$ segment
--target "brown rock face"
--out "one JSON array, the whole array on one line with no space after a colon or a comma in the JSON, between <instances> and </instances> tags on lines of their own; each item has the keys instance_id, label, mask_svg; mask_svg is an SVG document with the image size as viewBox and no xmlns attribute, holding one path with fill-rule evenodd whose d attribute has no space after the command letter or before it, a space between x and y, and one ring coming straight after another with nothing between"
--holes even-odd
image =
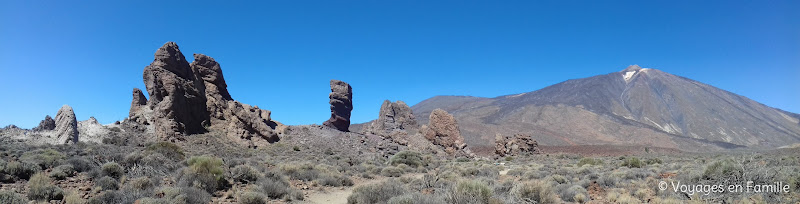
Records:
<instances>
[{"instance_id":1,"label":"brown rock face","mask_svg":"<svg viewBox=\"0 0 800 204\"><path fill-rule=\"evenodd\" d=\"M79 136L77 126L78 124L73 109L67 105L63 105L59 110L56 116L55 121L56 125L55 129L56 135L56 144L73 144L78 142Z\"/></svg>"},{"instance_id":2,"label":"brown rock face","mask_svg":"<svg viewBox=\"0 0 800 204\"><path fill-rule=\"evenodd\" d=\"M524 154L541 154L542 152L538 147L538 143L532 139L530 135L524 134L516 134L510 138L503 136L500 134L496 134L495 141L496 139L495 153L499 156L503 156L510 155L512 156Z\"/></svg>"},{"instance_id":3,"label":"brown rock face","mask_svg":"<svg viewBox=\"0 0 800 204\"><path fill-rule=\"evenodd\" d=\"M430 141L434 144L444 147L446 152L452 155L466 147L466 143L464 143L464 139L461 135L456 120L452 115L441 109L434 109L429 117L429 125L422 125L420 132Z\"/></svg>"},{"instance_id":4,"label":"brown rock face","mask_svg":"<svg viewBox=\"0 0 800 204\"><path fill-rule=\"evenodd\" d=\"M204 126L209 124L209 115L206 109L206 98L201 89L195 86L195 76L184 56L174 42L169 42L164 45L156 52L154 61L150 65L145 68L143 76L144 80L149 96L148 106L153 109L155 130L156 135L164 139L173 140L187 134L194 134L207 132Z\"/></svg>"},{"instance_id":5,"label":"brown rock face","mask_svg":"<svg viewBox=\"0 0 800 204\"><path fill-rule=\"evenodd\" d=\"M42 120L38 126L32 129L34 131L39 131L54 130L56 127L56 122L48 115L47 115L44 120Z\"/></svg>"},{"instance_id":6,"label":"brown rock face","mask_svg":"<svg viewBox=\"0 0 800 204\"><path fill-rule=\"evenodd\" d=\"M270 119L271 112L267 110L263 110L237 101L228 101L228 107L224 110L224 116L228 122L227 127L226 127L228 136L234 138L246 139L248 142L248 147L254 148L265 144L256 139L261 139L266 140L267 143L273 143L279 140L277 133L274 132L274 128L277 124Z\"/></svg>"},{"instance_id":7,"label":"brown rock face","mask_svg":"<svg viewBox=\"0 0 800 204\"><path fill-rule=\"evenodd\" d=\"M351 86L347 83L342 81L336 80L330 80L331 93L329 95L330 100L331 118L322 124L329 127L335 128L341 131L349 131L351 111L353 110L352 101L352 90Z\"/></svg>"},{"instance_id":8,"label":"brown rock face","mask_svg":"<svg viewBox=\"0 0 800 204\"><path fill-rule=\"evenodd\" d=\"M198 84L198 88L201 89L205 92L206 103L206 107L212 118L223 119L223 110L228 106L227 101L233 100L227 89L227 85L223 76L220 65L211 57L201 54L194 54L194 60L190 65L191 69L196 75L198 80L202 80L202 84Z\"/></svg>"},{"instance_id":9,"label":"brown rock face","mask_svg":"<svg viewBox=\"0 0 800 204\"><path fill-rule=\"evenodd\" d=\"M143 94L141 90L137 88L133 88L133 98L131 103L131 107L129 113L129 117L130 117L134 116L137 111L138 111L147 104L147 99Z\"/></svg>"},{"instance_id":10,"label":"brown rock face","mask_svg":"<svg viewBox=\"0 0 800 204\"><path fill-rule=\"evenodd\" d=\"M227 85L223 76L220 64L210 57L202 54L194 54L194 60L191 64L187 62L175 43L169 41L157 51L153 63L145 68L144 75L144 81L150 96L149 102L139 89L134 89L129 121L143 125L154 124L155 135L165 140L174 140L190 134L203 133L209 128L221 130L231 138L245 139L248 146L255 147L265 143L270 143L278 141L278 136L273 130L281 124L271 120L270 111L238 102L233 100L227 89Z\"/></svg>"},{"instance_id":11,"label":"brown rock face","mask_svg":"<svg viewBox=\"0 0 800 204\"><path fill-rule=\"evenodd\" d=\"M382 105L380 110L378 119L372 123L366 128L365 132L382 135L396 131L417 130L419 126L414 116L410 107L402 101L392 102L385 100Z\"/></svg>"}]
</instances>

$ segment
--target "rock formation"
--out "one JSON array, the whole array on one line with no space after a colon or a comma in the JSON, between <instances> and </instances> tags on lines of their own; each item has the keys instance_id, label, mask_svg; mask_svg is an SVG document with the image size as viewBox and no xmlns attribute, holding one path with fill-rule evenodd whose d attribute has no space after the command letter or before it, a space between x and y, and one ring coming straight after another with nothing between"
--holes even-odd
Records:
<instances>
[{"instance_id":1,"label":"rock formation","mask_svg":"<svg viewBox=\"0 0 800 204\"><path fill-rule=\"evenodd\" d=\"M168 42L159 49L155 54L155 59L150 65L145 68L143 75L144 81L149 95L148 106L152 109L156 135L164 139L174 140L185 134L193 134L206 132L204 125L208 125L209 121L209 115L206 109L206 98L201 89L197 88L194 81L195 77L189 64L174 42Z\"/></svg>"},{"instance_id":2,"label":"rock formation","mask_svg":"<svg viewBox=\"0 0 800 204\"><path fill-rule=\"evenodd\" d=\"M73 144L78 142L79 136L76 117L71 107L67 105L63 105L59 110L56 116L55 121L56 125L55 130L55 137L56 139L55 144Z\"/></svg>"},{"instance_id":3,"label":"rock formation","mask_svg":"<svg viewBox=\"0 0 800 204\"><path fill-rule=\"evenodd\" d=\"M429 116L429 124L421 127L420 131L424 136L427 139L436 145L444 147L446 152L451 155L455 154L460 150L465 150L466 144L463 137L461 135L456 120L452 115L441 109L434 109Z\"/></svg>"},{"instance_id":4,"label":"rock formation","mask_svg":"<svg viewBox=\"0 0 800 204\"><path fill-rule=\"evenodd\" d=\"M378 119L372 122L364 131L375 134L381 134L390 133L394 131L417 130L419 126L414 116L410 107L402 101L390 102L389 100L385 100L380 109Z\"/></svg>"},{"instance_id":5,"label":"rock formation","mask_svg":"<svg viewBox=\"0 0 800 204\"><path fill-rule=\"evenodd\" d=\"M347 83L342 81L336 80L330 80L331 93L329 95L330 100L331 118L322 124L329 127L335 128L341 131L349 131L351 111L353 110L352 101L352 90L351 86Z\"/></svg>"},{"instance_id":6,"label":"rock formation","mask_svg":"<svg viewBox=\"0 0 800 204\"><path fill-rule=\"evenodd\" d=\"M206 103L206 108L213 118L224 119L223 114L223 110L228 106L227 101L231 101L233 100L227 89L227 85L224 79L220 65L211 57L201 54L194 54L194 60L190 65L191 69L197 76L197 80L201 80L202 84L198 84L198 88L202 89L205 93Z\"/></svg>"},{"instance_id":7,"label":"rock formation","mask_svg":"<svg viewBox=\"0 0 800 204\"><path fill-rule=\"evenodd\" d=\"M34 131L42 131L53 130L56 128L56 124L55 120L52 119L51 116L47 115L44 120L41 121L38 126L32 129Z\"/></svg>"},{"instance_id":8,"label":"rock formation","mask_svg":"<svg viewBox=\"0 0 800 204\"><path fill-rule=\"evenodd\" d=\"M227 133L229 137L249 140L248 141L248 146L253 148L264 145L263 143L253 138L266 140L269 143L277 142L279 139L277 134L274 130L276 123L270 119L271 112L267 110L263 110L246 104L243 104L237 101L227 101L228 107L223 110L224 112L223 116L227 121Z\"/></svg>"},{"instance_id":9,"label":"rock formation","mask_svg":"<svg viewBox=\"0 0 800 204\"><path fill-rule=\"evenodd\" d=\"M542 152L538 147L538 143L532 139L530 135L524 134L516 134L510 138L504 136L500 134L496 134L495 141L495 152L498 156L502 157L507 155L514 156L524 154L539 154Z\"/></svg>"},{"instance_id":10,"label":"rock formation","mask_svg":"<svg viewBox=\"0 0 800 204\"><path fill-rule=\"evenodd\" d=\"M147 99L143 94L141 90L137 88L133 88L133 99L131 103L131 107L129 111L129 117L131 117L135 115L135 113L139 111L143 106L147 105Z\"/></svg>"},{"instance_id":11,"label":"rock formation","mask_svg":"<svg viewBox=\"0 0 800 204\"><path fill-rule=\"evenodd\" d=\"M419 126L414 116L410 107L402 101L390 102L389 100L385 100L380 109L378 119L368 124L364 128L363 133L381 135L389 138L401 144L407 144L407 136L418 130Z\"/></svg>"},{"instance_id":12,"label":"rock formation","mask_svg":"<svg viewBox=\"0 0 800 204\"><path fill-rule=\"evenodd\" d=\"M146 100L140 89L134 89L130 115L128 120L138 124L146 125L153 124L155 135L164 140L174 140L190 134L203 133L211 129L221 130L230 138L245 139L249 147L256 147L264 143L270 143L278 141L278 136L274 129L281 124L271 120L270 111L238 102L233 100L227 89L220 65L211 57L201 54L194 54L194 60L190 65L174 42L168 42L156 52L154 61L145 68L143 76L150 100Z\"/></svg>"}]
</instances>

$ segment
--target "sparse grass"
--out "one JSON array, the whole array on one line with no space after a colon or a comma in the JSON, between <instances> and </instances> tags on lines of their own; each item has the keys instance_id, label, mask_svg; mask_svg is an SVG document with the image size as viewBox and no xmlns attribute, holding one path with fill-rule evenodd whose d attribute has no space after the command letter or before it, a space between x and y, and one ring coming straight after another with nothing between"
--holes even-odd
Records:
<instances>
[{"instance_id":1,"label":"sparse grass","mask_svg":"<svg viewBox=\"0 0 800 204\"><path fill-rule=\"evenodd\" d=\"M242 204L266 204L265 197L263 194L255 192L248 191L243 193L238 196L238 202Z\"/></svg>"},{"instance_id":2,"label":"sparse grass","mask_svg":"<svg viewBox=\"0 0 800 204\"><path fill-rule=\"evenodd\" d=\"M600 159L588 157L584 157L586 158L582 158L578 163L577 166L592 165L602 165L603 163L604 162Z\"/></svg>"}]
</instances>

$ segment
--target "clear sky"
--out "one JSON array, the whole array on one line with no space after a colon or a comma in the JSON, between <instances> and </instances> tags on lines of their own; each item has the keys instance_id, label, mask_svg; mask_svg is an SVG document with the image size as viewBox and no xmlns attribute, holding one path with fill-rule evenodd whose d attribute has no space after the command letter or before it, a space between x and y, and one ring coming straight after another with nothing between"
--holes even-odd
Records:
<instances>
[{"instance_id":1,"label":"clear sky","mask_svg":"<svg viewBox=\"0 0 800 204\"><path fill-rule=\"evenodd\" d=\"M54 116L62 104L73 106L79 121L94 116L103 124L127 117L134 86L144 90L142 71L153 59L154 52L167 41L176 41L190 62L193 53L203 53L215 58L221 65L233 99L272 111L275 120L288 124L320 124L329 117L329 79L338 79L351 83L354 93L353 123L374 119L383 100L402 100L412 105L435 95L467 95L488 97L533 91L565 80L619 71L632 64L657 69L703 82L750 98L770 106L798 113L800 108L800 1L500 1L368 1L175 1L0 1L0 126L12 124L31 129L46 115Z\"/></svg>"}]
</instances>

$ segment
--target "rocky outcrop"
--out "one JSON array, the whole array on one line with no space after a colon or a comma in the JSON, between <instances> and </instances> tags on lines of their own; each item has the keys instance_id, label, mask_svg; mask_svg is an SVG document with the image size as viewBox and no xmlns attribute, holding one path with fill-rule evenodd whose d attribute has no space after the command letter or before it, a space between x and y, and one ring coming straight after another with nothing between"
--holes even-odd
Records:
<instances>
[{"instance_id":1,"label":"rocky outcrop","mask_svg":"<svg viewBox=\"0 0 800 204\"><path fill-rule=\"evenodd\" d=\"M153 111L153 122L156 135L164 139L175 140L186 134L194 134L207 132L204 126L209 124L209 115L206 109L206 97L195 84L195 76L184 56L174 42L169 42L159 48L155 55L155 59L150 65L145 68L143 75L144 80L149 96L148 105Z\"/></svg>"},{"instance_id":2,"label":"rocky outcrop","mask_svg":"<svg viewBox=\"0 0 800 204\"><path fill-rule=\"evenodd\" d=\"M277 124L270 119L271 111L259 109L256 105L255 107L235 101L228 101L228 107L222 111L224 111L224 116L227 120L227 128L226 126L228 136L234 138L245 139L248 143L248 147L254 148L265 145L265 143L273 143L279 140L277 133L275 133L274 129Z\"/></svg>"},{"instance_id":3,"label":"rocky outcrop","mask_svg":"<svg viewBox=\"0 0 800 204\"><path fill-rule=\"evenodd\" d=\"M443 147L448 154L455 155L462 150L466 150L466 144L463 137L461 135L456 120L452 115L441 109L434 109L429 116L429 124L421 127L420 131L424 136L428 140L434 144Z\"/></svg>"},{"instance_id":4,"label":"rocky outcrop","mask_svg":"<svg viewBox=\"0 0 800 204\"><path fill-rule=\"evenodd\" d=\"M495 141L495 154L500 157L507 156L514 156L524 154L541 154L542 152L538 147L538 143L532 139L530 135L524 134L516 134L512 137L506 137L500 134L496 134Z\"/></svg>"},{"instance_id":5,"label":"rocky outcrop","mask_svg":"<svg viewBox=\"0 0 800 204\"><path fill-rule=\"evenodd\" d=\"M135 115L141 108L147 105L147 99L139 88L134 88L133 91L133 98L131 103L131 107L129 111L129 117L131 117Z\"/></svg>"},{"instance_id":6,"label":"rocky outcrop","mask_svg":"<svg viewBox=\"0 0 800 204\"><path fill-rule=\"evenodd\" d=\"M227 85L223 76L220 64L210 57L202 54L194 54L194 61L189 65L175 43L169 41L157 51L153 63L145 68L143 77L150 99L146 99L139 89L134 89L133 101L131 107L130 116L127 121L134 127L153 125L155 135L165 140L172 140L179 139L186 135L207 132L210 128L221 131L231 138L236 138L252 147L256 147L266 143L275 142L279 139L274 129L281 124L271 120L270 111L238 102L233 100L227 89Z\"/></svg>"},{"instance_id":7,"label":"rocky outcrop","mask_svg":"<svg viewBox=\"0 0 800 204\"><path fill-rule=\"evenodd\" d=\"M407 144L407 140L406 136L418 130L419 126L414 116L410 107L402 101L390 102L389 100L385 100L380 109L378 119L366 125L366 126L362 132L366 134L373 134L387 137L401 144Z\"/></svg>"},{"instance_id":8,"label":"rocky outcrop","mask_svg":"<svg viewBox=\"0 0 800 204\"><path fill-rule=\"evenodd\" d=\"M194 60L190 65L191 69L202 83L197 85L199 89L202 89L205 94L206 102L206 108L210 114L211 117L219 119L224 119L223 114L223 110L228 106L227 102L233 100L227 89L227 85L224 78L220 65L211 57L201 54L194 54Z\"/></svg>"},{"instance_id":9,"label":"rocky outcrop","mask_svg":"<svg viewBox=\"0 0 800 204\"><path fill-rule=\"evenodd\" d=\"M390 102L389 100L385 100L380 109L378 119L372 122L365 130L365 132L376 134L384 134L396 131L417 130L419 126L414 116L410 107L402 101Z\"/></svg>"},{"instance_id":10,"label":"rocky outcrop","mask_svg":"<svg viewBox=\"0 0 800 204\"><path fill-rule=\"evenodd\" d=\"M32 129L34 131L42 131L53 130L56 128L56 124L55 120L52 119L51 116L47 115L44 120L41 121L38 126Z\"/></svg>"},{"instance_id":11,"label":"rocky outcrop","mask_svg":"<svg viewBox=\"0 0 800 204\"><path fill-rule=\"evenodd\" d=\"M352 90L351 86L347 83L342 81L336 80L330 80L331 93L329 95L330 100L331 118L323 123L323 125L337 129L345 132L349 131L351 111L353 110L352 101Z\"/></svg>"},{"instance_id":12,"label":"rocky outcrop","mask_svg":"<svg viewBox=\"0 0 800 204\"><path fill-rule=\"evenodd\" d=\"M55 144L73 144L78 142L79 136L76 117L72 108L67 105L63 105L59 110L56 116L55 121L56 125L55 130L55 137L56 139Z\"/></svg>"}]
</instances>

